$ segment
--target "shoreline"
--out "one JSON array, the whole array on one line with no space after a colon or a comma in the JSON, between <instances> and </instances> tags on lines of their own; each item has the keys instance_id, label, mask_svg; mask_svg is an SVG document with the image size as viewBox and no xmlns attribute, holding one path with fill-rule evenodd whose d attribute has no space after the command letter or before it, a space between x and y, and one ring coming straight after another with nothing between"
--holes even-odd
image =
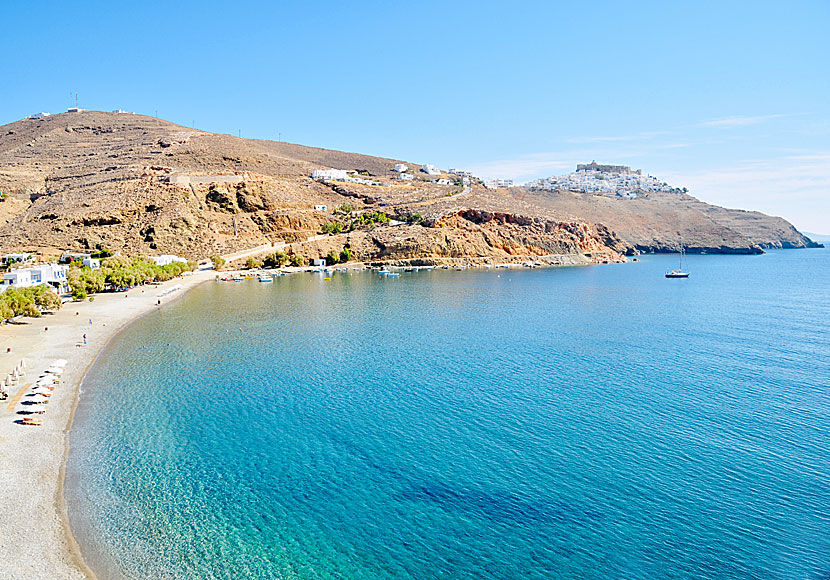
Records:
<instances>
[{"instance_id":1,"label":"shoreline","mask_svg":"<svg viewBox=\"0 0 830 580\"><path fill-rule=\"evenodd\" d=\"M161 308L179 299L194 287L215 278L217 272L208 270L177 278L158 285L135 288L128 292L96 295L94 302L67 302L60 311L34 319L27 319L25 324L0 326L0 373L5 375L22 359L26 361L26 375L10 390L9 399L0 405L0 456L4 457L0 471L0 485L4 498L0 511L0 528L16 531L0 541L0 548L6 556L0 560L0 577L11 579L57 579L98 580L84 558L70 526L64 487L67 463L70 450L69 435L85 377L107 345L130 325L158 308L157 300L162 299ZM48 364L59 357L69 361L60 383L54 391L41 427L19 425L20 393L26 394ZM177 292L160 297L160 293L177 285L182 286ZM87 346L81 343L83 334L88 334Z\"/></svg>"}]
</instances>

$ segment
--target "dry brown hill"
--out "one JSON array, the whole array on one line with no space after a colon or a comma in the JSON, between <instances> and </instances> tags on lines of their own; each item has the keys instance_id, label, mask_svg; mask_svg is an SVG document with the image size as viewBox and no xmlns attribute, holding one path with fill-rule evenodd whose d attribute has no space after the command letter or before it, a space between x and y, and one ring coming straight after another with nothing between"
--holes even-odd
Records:
<instances>
[{"instance_id":1,"label":"dry brown hill","mask_svg":"<svg viewBox=\"0 0 830 580\"><path fill-rule=\"evenodd\" d=\"M593 199L520 190L489 191L477 184L469 188L433 183L416 170L414 182L395 181L392 169L397 160L327 150L286 143L245 139L200 131L137 114L90 112L56 114L39 120L26 119L0 127L0 191L7 195L0 205L0 247L2 251L112 248L127 253L179 253L194 259L280 241L297 242L319 233L324 222L349 220L332 210L348 203L355 211L381 211L403 218L417 212L426 218L424 225L383 226L333 239L329 245L352 243L359 259L450 258L516 258L575 253L594 261L611 259L639 248L671 249L679 226L692 246L723 251L753 251L754 244L804 246L803 238L782 219L709 206L687 196L632 200ZM310 178L312 170L323 168L358 170L377 179L382 185L318 183Z\"/></svg>"}]
</instances>

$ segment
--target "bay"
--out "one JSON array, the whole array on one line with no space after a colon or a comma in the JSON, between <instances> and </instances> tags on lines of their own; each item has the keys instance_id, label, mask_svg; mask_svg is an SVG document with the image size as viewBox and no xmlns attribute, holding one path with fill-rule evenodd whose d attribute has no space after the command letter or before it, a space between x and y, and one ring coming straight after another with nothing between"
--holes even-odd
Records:
<instances>
[{"instance_id":1,"label":"bay","mask_svg":"<svg viewBox=\"0 0 830 580\"><path fill-rule=\"evenodd\" d=\"M389 280L367 272L281 276L273 283L205 283L177 302L139 320L114 340L85 378L72 432L66 494L71 523L87 561L102 578L159 579L304 578L583 578L830 578L830 291L830 252L826 250L774 251L762 256L690 256L688 280L666 280L662 274L676 265L674 256L644 256L638 263L579 268L416 272Z\"/></svg>"}]
</instances>

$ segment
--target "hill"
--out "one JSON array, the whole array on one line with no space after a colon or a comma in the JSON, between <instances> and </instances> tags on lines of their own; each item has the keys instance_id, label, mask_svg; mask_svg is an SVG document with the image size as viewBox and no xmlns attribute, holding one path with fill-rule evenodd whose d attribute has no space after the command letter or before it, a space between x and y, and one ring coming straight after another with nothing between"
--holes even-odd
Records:
<instances>
[{"instance_id":1,"label":"hill","mask_svg":"<svg viewBox=\"0 0 830 580\"><path fill-rule=\"evenodd\" d=\"M568 257L569 262L613 261L639 250L672 250L678 227L692 247L714 251L751 252L762 246L801 247L809 243L783 219L709 206L689 196L656 196L635 200L620 200L517 189L487 190L477 181L465 187L447 173L432 177L410 168L411 181L399 181L393 167L403 161L205 132L140 115L89 111L22 120L0 127L0 244L3 252L111 249L130 254L176 253L196 258L282 242L300 244L326 227L347 232L291 249L311 257L349 245L358 260L443 260L463 258L509 260ZM354 170L359 179L344 183L311 179L314 169ZM364 219L381 211L398 221Z\"/></svg>"}]
</instances>

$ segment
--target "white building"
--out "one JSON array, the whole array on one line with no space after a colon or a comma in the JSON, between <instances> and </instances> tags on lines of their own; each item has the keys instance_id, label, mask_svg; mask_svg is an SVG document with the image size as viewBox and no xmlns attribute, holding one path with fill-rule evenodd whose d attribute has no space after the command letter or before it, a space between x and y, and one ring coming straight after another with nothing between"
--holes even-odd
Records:
<instances>
[{"instance_id":1,"label":"white building","mask_svg":"<svg viewBox=\"0 0 830 580\"><path fill-rule=\"evenodd\" d=\"M73 252L65 252L58 261L61 263L68 263L92 257L89 253Z\"/></svg>"},{"instance_id":2,"label":"white building","mask_svg":"<svg viewBox=\"0 0 830 580\"><path fill-rule=\"evenodd\" d=\"M399 163L394 166L393 171L400 173L406 172L408 170L408 166L405 164Z\"/></svg>"},{"instance_id":3,"label":"white building","mask_svg":"<svg viewBox=\"0 0 830 580\"><path fill-rule=\"evenodd\" d=\"M326 169L324 170L314 170L312 173L312 179L318 179L345 180L349 178L347 170L331 169Z\"/></svg>"},{"instance_id":4,"label":"white building","mask_svg":"<svg viewBox=\"0 0 830 580\"><path fill-rule=\"evenodd\" d=\"M513 187L513 180L505 179L493 179L495 180L486 181L484 184L486 188L491 189L506 188Z\"/></svg>"},{"instance_id":5,"label":"white building","mask_svg":"<svg viewBox=\"0 0 830 580\"><path fill-rule=\"evenodd\" d=\"M65 292L69 290L67 279L68 265L52 264L40 264L35 266L13 270L4 274L2 281L3 289L10 287L28 287L44 284L52 286L59 292Z\"/></svg>"},{"instance_id":6,"label":"white building","mask_svg":"<svg viewBox=\"0 0 830 580\"><path fill-rule=\"evenodd\" d=\"M100 259L89 257L91 258L84 258L82 261L82 265L88 267L93 270L100 268Z\"/></svg>"},{"instance_id":7,"label":"white building","mask_svg":"<svg viewBox=\"0 0 830 580\"><path fill-rule=\"evenodd\" d=\"M155 264L159 266L165 266L170 264L174 262L178 262L187 263L187 259L185 258L173 255L160 255L151 257Z\"/></svg>"},{"instance_id":8,"label":"white building","mask_svg":"<svg viewBox=\"0 0 830 580\"><path fill-rule=\"evenodd\" d=\"M15 253L11 254L7 254L3 256L3 264L18 263L27 263L33 261L33 255L26 253Z\"/></svg>"},{"instance_id":9,"label":"white building","mask_svg":"<svg viewBox=\"0 0 830 580\"><path fill-rule=\"evenodd\" d=\"M26 269L31 272L31 276L33 285L42 284L47 284L53 286L59 292L68 291L67 273L69 268L67 265L55 264L40 264Z\"/></svg>"},{"instance_id":10,"label":"white building","mask_svg":"<svg viewBox=\"0 0 830 580\"><path fill-rule=\"evenodd\" d=\"M425 164L421 169L421 171L428 174L429 175L440 175L441 171L437 169L434 165L430 164Z\"/></svg>"},{"instance_id":11,"label":"white building","mask_svg":"<svg viewBox=\"0 0 830 580\"><path fill-rule=\"evenodd\" d=\"M438 179L436 183L440 185L452 185L452 182L446 179Z\"/></svg>"},{"instance_id":12,"label":"white building","mask_svg":"<svg viewBox=\"0 0 830 580\"><path fill-rule=\"evenodd\" d=\"M406 173L402 173L397 176L397 180L404 181L412 181L414 180L414 176L412 174Z\"/></svg>"},{"instance_id":13,"label":"white building","mask_svg":"<svg viewBox=\"0 0 830 580\"><path fill-rule=\"evenodd\" d=\"M316 259L312 259L312 266L318 266L325 267L326 265L326 259L322 258L314 258Z\"/></svg>"},{"instance_id":14,"label":"white building","mask_svg":"<svg viewBox=\"0 0 830 580\"><path fill-rule=\"evenodd\" d=\"M315 205L314 207L315 211L319 211L323 212L327 211L327 205Z\"/></svg>"},{"instance_id":15,"label":"white building","mask_svg":"<svg viewBox=\"0 0 830 580\"><path fill-rule=\"evenodd\" d=\"M35 120L44 118L50 116L50 114L45 112L40 112L29 116L29 119Z\"/></svg>"},{"instance_id":16,"label":"white building","mask_svg":"<svg viewBox=\"0 0 830 580\"><path fill-rule=\"evenodd\" d=\"M17 269L3 274L3 286L8 287L28 287L33 285L31 273L28 269Z\"/></svg>"}]
</instances>

